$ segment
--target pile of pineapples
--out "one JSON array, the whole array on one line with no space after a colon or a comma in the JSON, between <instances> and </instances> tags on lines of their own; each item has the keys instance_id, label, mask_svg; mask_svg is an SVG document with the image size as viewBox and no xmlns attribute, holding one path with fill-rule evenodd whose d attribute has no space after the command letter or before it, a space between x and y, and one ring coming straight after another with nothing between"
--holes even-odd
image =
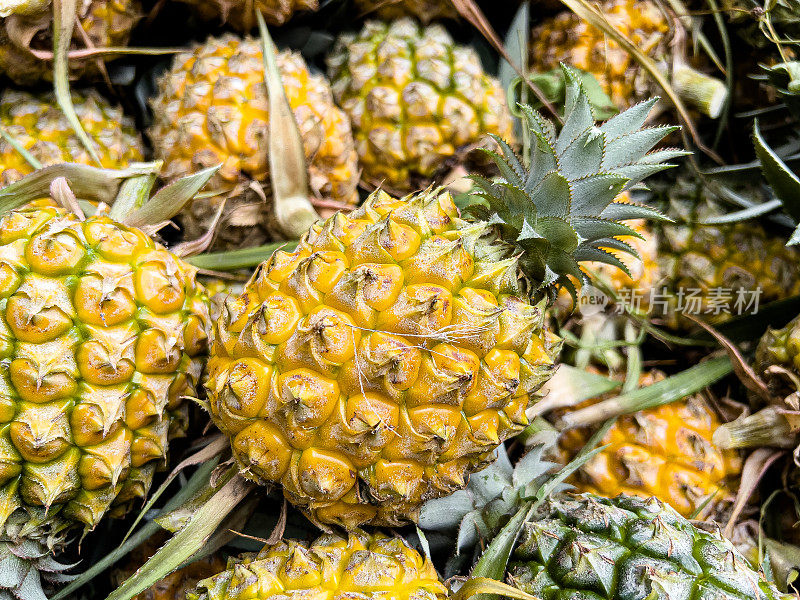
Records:
<instances>
[{"instance_id":1,"label":"pile of pineapples","mask_svg":"<svg viewBox=\"0 0 800 600\"><path fill-rule=\"evenodd\" d=\"M798 134L800 130L797 2L646 0L481 1L477 0L0 0L0 600L249 600L284 599L460 600L486 594L522 600L769 600L793 598L800 560L800 291Z\"/></svg>"}]
</instances>

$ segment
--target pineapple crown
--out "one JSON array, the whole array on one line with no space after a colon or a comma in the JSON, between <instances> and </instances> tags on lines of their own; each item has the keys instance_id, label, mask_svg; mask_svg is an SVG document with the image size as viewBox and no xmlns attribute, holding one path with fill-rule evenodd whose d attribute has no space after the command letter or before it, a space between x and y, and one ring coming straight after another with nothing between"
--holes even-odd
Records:
<instances>
[{"instance_id":1,"label":"pineapple crown","mask_svg":"<svg viewBox=\"0 0 800 600\"><path fill-rule=\"evenodd\" d=\"M636 250L618 236L643 237L622 221L633 219L669 220L662 213L649 206L616 200L622 192L640 183L647 177L673 166L666 162L690 153L676 149L650 150L665 137L679 128L674 126L643 127L657 98L644 101L600 124L596 123L588 95L577 72L562 64L566 83L566 94L562 128L557 134L555 125L529 106L520 104L526 130L531 140L527 156L523 159L501 138L493 136L501 151L486 150L500 169L501 179L493 181L479 176L472 177L478 189L473 194L483 200L467 208L473 216L496 226L504 240L512 243L521 250L520 267L536 291L562 284L575 294L573 280L586 281L586 276L578 264L583 261L594 261L615 266L630 273L612 250L638 256Z\"/></svg>"}]
</instances>

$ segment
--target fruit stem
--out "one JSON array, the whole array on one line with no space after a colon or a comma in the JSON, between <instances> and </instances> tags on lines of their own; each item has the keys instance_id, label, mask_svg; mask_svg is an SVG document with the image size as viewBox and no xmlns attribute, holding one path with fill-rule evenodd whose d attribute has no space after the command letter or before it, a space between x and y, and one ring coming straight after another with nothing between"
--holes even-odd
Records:
<instances>
[{"instance_id":1,"label":"fruit stem","mask_svg":"<svg viewBox=\"0 0 800 600\"><path fill-rule=\"evenodd\" d=\"M673 87L679 96L689 104L714 120L720 116L728 96L728 91L725 82L701 72L684 63L678 63L673 67L671 80Z\"/></svg>"},{"instance_id":2,"label":"fruit stem","mask_svg":"<svg viewBox=\"0 0 800 600\"><path fill-rule=\"evenodd\" d=\"M773 407L768 407L752 415L740 418L721 426L714 432L712 440L719 449L730 449L760 447L766 447L793 448L797 442L797 430L793 428L785 412Z\"/></svg>"}]
</instances>

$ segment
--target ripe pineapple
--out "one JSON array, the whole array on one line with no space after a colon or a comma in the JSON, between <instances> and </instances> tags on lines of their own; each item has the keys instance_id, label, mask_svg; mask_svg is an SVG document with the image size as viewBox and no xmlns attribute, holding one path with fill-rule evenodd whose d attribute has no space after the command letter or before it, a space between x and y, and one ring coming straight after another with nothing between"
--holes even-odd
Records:
<instances>
[{"instance_id":1,"label":"ripe pineapple","mask_svg":"<svg viewBox=\"0 0 800 600\"><path fill-rule=\"evenodd\" d=\"M364 13L385 20L400 18L406 16L413 16L426 24L436 20L448 18L456 18L458 13L450 0L356 0L356 7Z\"/></svg>"},{"instance_id":2,"label":"ripe pineapple","mask_svg":"<svg viewBox=\"0 0 800 600\"><path fill-rule=\"evenodd\" d=\"M148 492L155 470L165 462L169 437L183 434L187 411L183 397L194 396L207 348L208 312L202 288L195 280L195 269L153 241L139 229L128 227L101 213L84 219L54 204L71 194L56 185L61 179L53 182L53 199L31 203L0 218L0 310L0 349L4 364L0 405L0 545L11 545L14 556L40 560L48 571L51 551L58 550L72 526L94 527L106 513L117 517ZM15 570L0 558L0 597L9 586L12 598L42 598L35 569ZM106 189L109 183L96 175L91 185ZM88 189L72 171L70 181ZM13 580L22 572L24 580Z\"/></svg>"},{"instance_id":3,"label":"ripe pineapple","mask_svg":"<svg viewBox=\"0 0 800 600\"><path fill-rule=\"evenodd\" d=\"M439 580L432 563L406 544L401 538L357 531L349 534L346 538L335 535L323 535L311 544L292 541L283 541L265 547L258 553L245 554L241 558L230 563L228 569L199 583L198 587L187 594L187 600L263 600L280 597L359 598L364 597L381 598L385 600L445 600L448 591Z\"/></svg>"},{"instance_id":4,"label":"ripe pineapple","mask_svg":"<svg viewBox=\"0 0 800 600\"><path fill-rule=\"evenodd\" d=\"M363 179L371 185L404 194L428 185L439 167L462 148L480 143L490 133L509 139L512 135L512 123L504 92L498 81L485 73L476 52L470 48L455 44L451 36L439 25L421 27L410 18L387 22L367 21L360 33L341 35L327 60L335 101L348 113L352 121Z\"/></svg>"},{"instance_id":5,"label":"ripe pineapple","mask_svg":"<svg viewBox=\"0 0 800 600\"><path fill-rule=\"evenodd\" d=\"M690 314L713 323L719 323L739 314L749 314L765 304L800 293L800 251L793 247L788 247L756 221L715 224L703 224L723 215L725 211L714 195L696 182L680 179L670 186L664 212L675 221L648 227L649 231L640 230L658 252L643 252L641 240L631 240L646 262L637 264L635 260L624 259L633 270L643 275L632 280L617 274L612 283L621 293L622 301L636 311L660 318L670 328L689 328L692 324L681 315Z\"/></svg>"},{"instance_id":6,"label":"ripe pineapple","mask_svg":"<svg viewBox=\"0 0 800 600\"><path fill-rule=\"evenodd\" d=\"M58 107L52 94L37 96L24 91L6 89L0 97L0 128L43 166L66 162L93 164L93 160L76 136L65 116ZM76 112L87 134L94 141L104 167L109 168L122 168L131 163L143 160L144 146L132 120L124 115L121 109L113 106L95 91L91 90L84 94L72 93L72 101ZM32 172L34 168L18 150L4 138L0 138L0 188Z\"/></svg>"},{"instance_id":7,"label":"ripe pineapple","mask_svg":"<svg viewBox=\"0 0 800 600\"><path fill-rule=\"evenodd\" d=\"M180 0L191 5L202 18L210 20L219 20L230 25L241 32L249 32L257 26L255 11L259 10L268 24L281 25L288 21L296 13L302 11L316 11L319 7L319 0Z\"/></svg>"},{"instance_id":8,"label":"ripe pineapple","mask_svg":"<svg viewBox=\"0 0 800 600\"><path fill-rule=\"evenodd\" d=\"M565 11L535 27L531 35L530 66L533 71L545 72L558 67L561 61L594 75L605 91L618 107L627 107L654 93L654 84L649 75L630 54L598 29L590 25L570 11ZM672 22L661 4L648 0L604 0L599 3L599 8L617 30L621 32L668 73L672 85L682 98L713 118L719 117L728 92L723 82L695 70L683 61L676 61L671 43Z\"/></svg>"},{"instance_id":9,"label":"ripe pineapple","mask_svg":"<svg viewBox=\"0 0 800 600\"><path fill-rule=\"evenodd\" d=\"M22 0L14 5L0 20L0 72L19 85L29 85L52 76L52 62L37 56L33 52L52 52L52 23L50 2L39 0ZM139 0L83 0L77 3L77 12L72 49L81 49L89 47L118 47L127 45L132 30L141 17L141 5ZM70 60L70 72L73 77L97 73L98 64L109 57Z\"/></svg>"},{"instance_id":10,"label":"ripe pineapple","mask_svg":"<svg viewBox=\"0 0 800 600\"><path fill-rule=\"evenodd\" d=\"M625 496L609 499L586 494L574 497L558 498L547 500L526 524L508 565L508 583L543 600L579 599L694 600L706 599L745 600L789 600L796 596L782 593L760 573L754 570L732 544L718 533L702 531L657 499L642 499Z\"/></svg>"},{"instance_id":11,"label":"ripe pineapple","mask_svg":"<svg viewBox=\"0 0 800 600\"><path fill-rule=\"evenodd\" d=\"M507 145L501 143L506 158L497 158L509 185L477 179L484 205L472 205L475 220L462 220L448 192L430 189L398 200L379 190L350 215L339 213L310 229L293 253L278 251L261 266L239 297L229 298L218 322L206 385L212 419L229 438L244 476L259 482L281 482L286 497L320 523L337 523L349 528L368 522L394 525L413 518L420 503L463 487L468 474L483 467L499 443L522 430L533 394L551 374L555 341L543 322L549 287L579 273L578 260L610 260L600 249L612 243L610 236L632 233L618 221L659 215L650 208L613 201L624 188L665 167L660 163L683 153L671 150L645 155L672 127L638 130L654 102L643 104L599 127L593 121L587 98L575 73L566 69L569 91L564 131L557 138L551 124L533 112L528 115L531 135L540 140L533 171L528 174ZM648 139L642 146L628 143L636 135ZM490 222L506 224L498 232Z\"/></svg>"},{"instance_id":12,"label":"ripe pineapple","mask_svg":"<svg viewBox=\"0 0 800 600\"><path fill-rule=\"evenodd\" d=\"M135 596L132 600L184 600L188 592L194 588L201 581L218 573L226 568L227 562L219 553L214 553L209 556L196 561L172 573L148 589ZM116 585L120 584L144 564L158 549L160 544L166 541L166 536L155 536L132 552L125 567L115 572L112 578Z\"/></svg>"},{"instance_id":13,"label":"ripe pineapple","mask_svg":"<svg viewBox=\"0 0 800 600\"><path fill-rule=\"evenodd\" d=\"M710 438L721 422L703 394L696 394L684 400L619 418L597 445L605 447L577 471L573 482L578 490L609 497L625 494L647 497L652 496L671 506L684 517L693 517L699 512L706 516L732 497L730 483L742 471L741 459L735 451L723 451L715 447ZM583 429L574 429L563 432L559 445L570 461L585 445L593 432ZM642 388L664 378L662 373L655 371L644 374L639 381ZM591 405L603 398L586 403Z\"/></svg>"},{"instance_id":14,"label":"ripe pineapple","mask_svg":"<svg viewBox=\"0 0 800 600\"><path fill-rule=\"evenodd\" d=\"M194 201L182 216L187 236L194 239L207 230L224 195L231 193L215 243L218 249L262 244L276 235L268 204L249 187L254 182L264 186L269 176L268 147L269 115L260 40L224 35L197 46L190 52L176 56L172 67L159 81L159 94L152 102L154 122L149 132L157 158L165 161L165 177L171 180L202 168L222 164L222 168L209 184L209 189L224 191L217 197ZM304 145L312 191L318 196L335 202L354 205L357 201L358 166L349 119L333 102L330 87L323 76L311 74L299 53L284 51L278 55L277 62L289 103L295 115Z\"/></svg>"}]
</instances>

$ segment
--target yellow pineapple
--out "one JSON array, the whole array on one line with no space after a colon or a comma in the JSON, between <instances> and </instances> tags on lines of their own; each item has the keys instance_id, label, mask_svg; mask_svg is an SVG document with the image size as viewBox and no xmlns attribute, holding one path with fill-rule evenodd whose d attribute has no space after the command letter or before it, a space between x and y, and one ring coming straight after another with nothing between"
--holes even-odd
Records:
<instances>
[{"instance_id":1,"label":"yellow pineapple","mask_svg":"<svg viewBox=\"0 0 800 600\"><path fill-rule=\"evenodd\" d=\"M22 0L16 2L0 19L0 74L4 74L19 85L29 85L43 79L52 79L52 61L42 59L41 55L53 53L51 8L50 0ZM122 47L128 43L131 31L141 18L141 5L139 0L82 0L77 3L77 12L71 47L76 50L91 47ZM79 77L85 74L96 74L107 56L85 58L76 58L69 62L71 76Z\"/></svg>"},{"instance_id":2,"label":"yellow pineapple","mask_svg":"<svg viewBox=\"0 0 800 600\"><path fill-rule=\"evenodd\" d=\"M733 497L737 477L741 472L742 460L736 451L718 449L712 442L713 433L722 422L701 392L684 400L620 417L598 444L603 449L577 471L572 481L579 491L612 498L620 494L657 498L671 506L683 516L707 516ZM559 443L568 460L578 453L588 441L593 431L574 428L563 433ZM643 387L665 378L659 371L652 371L642 375L639 384ZM596 399L585 404L590 405L602 399Z\"/></svg>"},{"instance_id":3,"label":"yellow pineapple","mask_svg":"<svg viewBox=\"0 0 800 600\"><path fill-rule=\"evenodd\" d=\"M628 180L629 167L643 160L659 169L662 161L682 153L644 154L673 128L649 128L647 149L630 142L653 103L647 103L597 127L577 75L566 69L570 96L565 119L572 125L557 138L544 119L529 112L528 127L543 140L530 175L507 145L496 139L506 156L496 158L510 185L476 179L479 189L472 220L462 220L449 193L434 189L396 199L378 190L355 212L337 214L310 229L293 252L278 251L262 265L238 297L228 299L216 326L207 379L208 407L217 426L231 438L233 453L245 476L257 482L281 482L286 497L320 523L337 523L349 528L368 522L395 525L414 518L420 503L464 487L468 474L484 466L499 443L521 431L527 423L525 411L552 370L556 339L545 326L545 300L552 285L564 283L579 271L578 260L605 260L597 248L608 247L610 235L630 234L633 230L611 219L585 218L610 208L620 220L660 215L646 207L613 201L624 189L640 180ZM506 224L495 230L488 222Z\"/></svg>"},{"instance_id":4,"label":"yellow pineapple","mask_svg":"<svg viewBox=\"0 0 800 600\"><path fill-rule=\"evenodd\" d=\"M120 516L148 493L156 469L165 465L169 439L184 432L188 414L185 397L195 395L207 349L209 317L203 287L196 282L196 269L158 244L139 229L119 223L102 210L90 217L58 207L62 203L79 210L65 177L83 199L108 201L123 180L132 185L121 187L119 209L133 207L153 175L143 175L131 181L127 175L95 170L90 178L76 165L64 165L47 172L51 198L25 203L40 185L40 173L4 188L6 201L26 205L0 217L0 354L5 365L0 380L0 551L10 547L10 555L3 553L0 597L41 599L37 566L45 577L53 568L52 552L58 550L73 527L94 528L105 515ZM137 210L124 209L127 215L148 222Z\"/></svg>"},{"instance_id":5,"label":"yellow pineapple","mask_svg":"<svg viewBox=\"0 0 800 600\"><path fill-rule=\"evenodd\" d=\"M446 160L462 150L485 142L488 134L496 134L508 140L512 138L512 123L504 92L498 81L485 73L477 54L473 49L456 44L444 28L438 25L422 27L410 19L399 19L391 22L369 21L359 33L341 35L328 58L329 72L336 101L351 117L363 179L373 186L404 193L426 186Z\"/></svg>"},{"instance_id":6,"label":"yellow pineapple","mask_svg":"<svg viewBox=\"0 0 800 600\"><path fill-rule=\"evenodd\" d=\"M68 162L92 165L94 161L75 134L66 117L58 107L52 94L37 96L24 91L6 89L0 97L0 128L42 166ZM85 131L94 142L103 166L107 168L121 168L143 160L144 146L131 118L125 116L120 108L111 105L94 90L83 94L73 92L72 97L73 105ZM14 145L5 138L0 138L0 188L34 171L34 167Z\"/></svg>"},{"instance_id":7,"label":"yellow pineapple","mask_svg":"<svg viewBox=\"0 0 800 600\"><path fill-rule=\"evenodd\" d=\"M391 537L381 534L367 534L361 531L350 533L346 538L335 535L324 535L310 544L289 540L266 546L258 553L246 554L230 563L228 569L199 583L196 589L187 593L186 600L265 600L278 597L297 598L353 598L372 597L387 600L446 600L447 590L439 580L433 564L413 549L400 537Z\"/></svg>"},{"instance_id":8,"label":"yellow pineapple","mask_svg":"<svg viewBox=\"0 0 800 600\"><path fill-rule=\"evenodd\" d=\"M570 11L564 11L536 26L531 33L530 66L533 71L545 72L555 68L562 62L593 74L617 107L627 107L656 92L662 94L651 77L625 49L599 29L589 24ZM660 66L681 99L715 119L720 115L727 96L725 83L691 67L672 43L675 17L664 4L648 0L603 0L596 3L598 8L614 27Z\"/></svg>"},{"instance_id":9,"label":"yellow pineapple","mask_svg":"<svg viewBox=\"0 0 800 600\"><path fill-rule=\"evenodd\" d=\"M269 114L260 40L224 34L175 57L172 68L160 79L158 96L152 100L155 121L149 132L156 156L165 162L164 176L171 179L189 174L201 168L223 164L208 188L220 191L220 196L194 201L181 217L188 237L195 238L207 230L223 197L230 197L214 245L221 248L260 245L279 234L269 204L250 187L255 183L269 196L269 169L268 140ZM312 194L339 205L355 204L357 200L358 166L349 119L333 102L329 85L323 76L311 73L299 53L283 51L276 58L288 101L294 113L303 142Z\"/></svg>"}]
</instances>

